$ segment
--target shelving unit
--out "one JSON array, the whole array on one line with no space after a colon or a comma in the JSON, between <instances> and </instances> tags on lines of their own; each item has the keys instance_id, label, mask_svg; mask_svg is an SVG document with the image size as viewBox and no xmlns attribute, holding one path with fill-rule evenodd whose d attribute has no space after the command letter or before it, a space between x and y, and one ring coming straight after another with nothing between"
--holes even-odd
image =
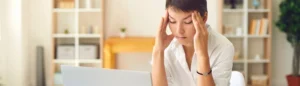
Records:
<instances>
[{"instance_id":1,"label":"shelving unit","mask_svg":"<svg viewBox=\"0 0 300 86\"><path fill-rule=\"evenodd\" d=\"M104 0L53 0L52 15L53 17L52 22L53 26L52 37L52 44L53 52L52 50L53 57L52 57L51 76L50 74L52 84L50 86L63 86L62 84L60 66L61 65L85 66L92 67L97 67L102 68L103 49L104 31ZM85 58L85 56L80 55L82 46L89 46L91 45L96 47L96 58ZM71 47L69 49L73 49L72 58L58 58L58 46L65 46L63 45ZM68 5L62 5L62 3L66 4Z\"/></svg>"},{"instance_id":2,"label":"shelving unit","mask_svg":"<svg viewBox=\"0 0 300 86\"><path fill-rule=\"evenodd\" d=\"M218 31L221 33L231 41L234 45L236 51L239 51L240 55L238 59L234 61L233 70L242 72L243 73L245 77L245 81L247 82L247 86L254 86L256 85L252 85L251 78L252 75L265 75L268 77L267 81L267 85L270 86L272 76L271 71L271 47L272 23L273 25L272 18L272 14L271 10L272 4L271 0L257 0L260 1L260 5L257 10L254 8L252 4L252 0L240 0L242 1L241 6L234 9L228 8L231 7L226 4L225 5L225 0L223 0L218 3L218 19L220 20L218 23ZM249 30L252 25L251 24L251 20L255 19L259 19L261 18L265 18L268 20L267 29L267 34L261 35L250 35L250 31ZM231 32L237 31L236 27L237 28L242 28L241 31L242 35L238 35L238 36ZM262 58L258 60L255 60L255 58L258 54ZM228 27L232 27L230 28L228 30Z\"/></svg>"}]
</instances>

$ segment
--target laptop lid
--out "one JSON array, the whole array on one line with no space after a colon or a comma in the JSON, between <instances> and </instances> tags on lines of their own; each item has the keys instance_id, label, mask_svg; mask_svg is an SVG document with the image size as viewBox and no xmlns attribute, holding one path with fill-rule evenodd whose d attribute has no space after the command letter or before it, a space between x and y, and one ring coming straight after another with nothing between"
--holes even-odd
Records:
<instances>
[{"instance_id":1,"label":"laptop lid","mask_svg":"<svg viewBox=\"0 0 300 86\"><path fill-rule=\"evenodd\" d=\"M61 68L64 86L152 86L151 75L151 73L149 72L127 71L123 70L118 70L106 69L98 68L82 67L78 67L62 65Z\"/></svg>"}]
</instances>

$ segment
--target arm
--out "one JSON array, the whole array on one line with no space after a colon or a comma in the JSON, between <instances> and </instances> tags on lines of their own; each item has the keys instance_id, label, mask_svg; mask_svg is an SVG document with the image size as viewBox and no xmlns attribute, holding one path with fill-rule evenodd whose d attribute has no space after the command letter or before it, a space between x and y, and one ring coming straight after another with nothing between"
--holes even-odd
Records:
<instances>
[{"instance_id":1,"label":"arm","mask_svg":"<svg viewBox=\"0 0 300 86\"><path fill-rule=\"evenodd\" d=\"M209 64L208 49L208 43L207 45L208 39L208 32L203 21L204 21L200 15L200 13L195 11L194 11L192 15L193 22L195 29L196 32L194 38L194 46L195 52L197 56L197 72L203 73L207 73L211 71L210 62ZM212 75L211 73L208 75L198 75L198 86L215 86L214 80Z\"/></svg>"},{"instance_id":2,"label":"arm","mask_svg":"<svg viewBox=\"0 0 300 86\"><path fill-rule=\"evenodd\" d=\"M166 29L168 22L168 13L167 10L164 18L162 18L158 33L155 39L155 44L154 46L152 55L153 55L152 73L152 80L153 86L168 86L168 81L167 81L164 59L164 51L174 37L173 35L167 35L166 33Z\"/></svg>"},{"instance_id":3,"label":"arm","mask_svg":"<svg viewBox=\"0 0 300 86\"><path fill-rule=\"evenodd\" d=\"M152 70L152 74L153 86L167 86L167 81L165 69L164 62L164 52L162 51L153 51L153 61Z\"/></svg>"}]
</instances>

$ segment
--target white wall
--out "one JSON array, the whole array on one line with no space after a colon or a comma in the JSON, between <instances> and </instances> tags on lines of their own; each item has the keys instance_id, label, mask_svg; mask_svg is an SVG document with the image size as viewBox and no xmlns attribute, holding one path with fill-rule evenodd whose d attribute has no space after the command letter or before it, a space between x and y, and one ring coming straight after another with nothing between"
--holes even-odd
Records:
<instances>
[{"instance_id":1,"label":"white wall","mask_svg":"<svg viewBox=\"0 0 300 86\"><path fill-rule=\"evenodd\" d=\"M291 74L292 66L292 62L293 50L290 44L287 42L285 33L281 32L274 24L273 26L273 32L272 39L273 37L272 44L273 42L272 47L273 48L272 55L272 81L273 85L271 86L287 86L286 76L287 74ZM278 7L281 1L284 1L282 0L274 0L272 4L273 4L273 20L274 22L279 19L280 12L279 11L279 7Z\"/></svg>"},{"instance_id":2,"label":"white wall","mask_svg":"<svg viewBox=\"0 0 300 86\"><path fill-rule=\"evenodd\" d=\"M30 52L29 51L28 70L29 68L28 72L30 72L26 75L30 76L30 78L26 80L29 82L29 86L35 86L36 70L35 71L36 65L36 47L39 46L43 46L44 48L45 55L44 55L46 59L45 60L46 76L46 82L47 86L53 86L51 80L50 82L51 78L49 76L49 74L50 76L52 71L50 71L51 63L49 62L53 60L51 58L53 57L51 53L52 51L52 43L51 39L52 29L51 21L52 17L52 1L54 0L28 0L29 3L28 4L30 19L27 21L29 22L28 27L28 38L29 44L28 48Z\"/></svg>"},{"instance_id":3,"label":"white wall","mask_svg":"<svg viewBox=\"0 0 300 86\"><path fill-rule=\"evenodd\" d=\"M27 67L25 63L28 61L26 61L27 55L27 31L26 24L24 27L23 24L22 11L22 0L5 0L1 0L1 9L0 14L1 14L0 18L2 22L2 39L0 42L1 49L0 47L1 54L4 59L4 65L6 65L4 70L5 76L6 86L24 86L26 83L25 79L26 67ZM25 3L26 1L23 0Z\"/></svg>"}]
</instances>

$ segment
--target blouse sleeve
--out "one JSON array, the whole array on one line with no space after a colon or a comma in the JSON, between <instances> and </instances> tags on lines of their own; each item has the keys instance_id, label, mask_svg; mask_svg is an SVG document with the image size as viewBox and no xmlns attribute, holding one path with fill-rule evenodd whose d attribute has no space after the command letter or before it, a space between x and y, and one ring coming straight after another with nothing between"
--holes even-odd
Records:
<instances>
[{"instance_id":1,"label":"blouse sleeve","mask_svg":"<svg viewBox=\"0 0 300 86\"><path fill-rule=\"evenodd\" d=\"M220 50L216 56L216 63L214 67L212 67L212 68L213 73L212 71L214 81L216 85L217 86L229 86L230 82L231 75L233 63L234 49L233 45L229 45L225 46L221 49Z\"/></svg>"}]
</instances>

